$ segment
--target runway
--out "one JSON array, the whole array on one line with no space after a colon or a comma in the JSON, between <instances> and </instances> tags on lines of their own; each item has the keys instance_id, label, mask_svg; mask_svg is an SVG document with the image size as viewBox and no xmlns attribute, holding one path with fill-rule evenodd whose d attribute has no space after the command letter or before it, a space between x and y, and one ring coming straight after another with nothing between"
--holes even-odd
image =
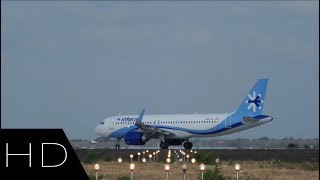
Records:
<instances>
[{"instance_id":1,"label":"runway","mask_svg":"<svg viewBox=\"0 0 320 180\"><path fill-rule=\"evenodd\" d=\"M235 161L242 160L267 161L274 160L278 160L292 162L302 162L306 161L311 162L319 162L319 149L197 149L198 152L203 153L211 152L216 153L218 157L219 157L223 160L231 160ZM118 150L114 149L74 149L79 159L81 160L87 156L90 152L94 152L98 155L106 155L110 156L114 161L120 156L125 159L129 159L129 154L133 154L135 155L139 152L146 151L146 149L122 149ZM168 150L160 150L159 157L165 156ZM155 151L155 149L150 149L151 152ZM188 152L191 150L186 150L184 151Z\"/></svg>"}]
</instances>

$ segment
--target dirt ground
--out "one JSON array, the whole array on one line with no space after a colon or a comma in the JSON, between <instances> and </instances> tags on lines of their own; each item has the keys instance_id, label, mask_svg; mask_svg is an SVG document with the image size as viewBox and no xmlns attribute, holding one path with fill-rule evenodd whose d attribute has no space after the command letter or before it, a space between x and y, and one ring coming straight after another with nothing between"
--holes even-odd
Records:
<instances>
[{"instance_id":1,"label":"dirt ground","mask_svg":"<svg viewBox=\"0 0 320 180\"><path fill-rule=\"evenodd\" d=\"M234 166L238 162L241 166L239 174L239 179L257 180L255 179L268 180L314 180L319 179L319 151L315 149L258 149L254 150L246 149L237 149L233 150L198 150L202 153L215 153L221 159L219 165L223 175L232 180L237 178ZM113 179L111 180L121 179L118 177L130 177L130 172L129 168L130 162L129 154L137 155L137 152L142 152L142 150L135 149L121 150L110 150L97 149L93 150L75 150L82 164L88 175L95 175L94 163L88 164L84 164L83 161L92 153L102 160L98 161L102 169L98 173L102 176L98 179ZM133 173L134 179L139 180L155 180L166 179L166 174L164 168L164 163L156 162L149 162L143 163L138 161L137 157L132 158L136 167ZM178 161L176 161L170 164L169 180L179 180L183 179L183 173L181 165ZM186 180L197 180L200 176L199 164L193 164L187 162ZM162 150L159 154L159 159L165 159L169 150ZM123 162L119 163L116 161L118 157L123 157ZM214 169L213 165L208 165L206 169ZM110 162L102 161L108 158ZM188 150L184 150L188 153L193 154Z\"/></svg>"},{"instance_id":2,"label":"dirt ground","mask_svg":"<svg viewBox=\"0 0 320 180\"><path fill-rule=\"evenodd\" d=\"M239 179L247 179L254 180L252 179L273 180L314 180L319 179L319 168L307 163L283 163L278 161L274 162L270 161L240 161L236 162L230 161L221 161L219 166L221 169L223 174L229 179L236 179L236 173L234 169L234 164L238 162L241 166L239 174ZM136 165L133 174L134 179L141 180L157 180L166 179L166 174L164 168L164 163L152 162L148 162L144 163L140 162L132 162ZM119 177L124 177L122 176L130 177L130 173L129 166L131 162L125 162L119 163L114 161L108 162L102 161L98 161L101 168L98 173L103 176L99 178L102 179L115 180ZM169 179L175 180L179 180L183 179L183 171L179 162L170 163ZM199 179L200 173L199 164L194 164L190 163L187 163L186 180L194 180ZM82 164L88 175L95 175L94 164ZM211 166L206 166L206 169L214 168L212 164Z\"/></svg>"}]
</instances>

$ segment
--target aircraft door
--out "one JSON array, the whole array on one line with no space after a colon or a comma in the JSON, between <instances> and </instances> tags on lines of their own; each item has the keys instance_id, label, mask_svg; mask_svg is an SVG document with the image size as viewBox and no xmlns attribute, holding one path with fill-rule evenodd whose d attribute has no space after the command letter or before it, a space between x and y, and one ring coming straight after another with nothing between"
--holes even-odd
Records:
<instances>
[{"instance_id":1,"label":"aircraft door","mask_svg":"<svg viewBox=\"0 0 320 180\"><path fill-rule=\"evenodd\" d=\"M225 127L227 128L231 128L232 115L231 115L228 117L227 118L225 122Z\"/></svg>"},{"instance_id":2,"label":"aircraft door","mask_svg":"<svg viewBox=\"0 0 320 180\"><path fill-rule=\"evenodd\" d=\"M114 119L110 119L109 126L109 130L114 130L114 125L115 127L114 123L115 125L115 120Z\"/></svg>"}]
</instances>

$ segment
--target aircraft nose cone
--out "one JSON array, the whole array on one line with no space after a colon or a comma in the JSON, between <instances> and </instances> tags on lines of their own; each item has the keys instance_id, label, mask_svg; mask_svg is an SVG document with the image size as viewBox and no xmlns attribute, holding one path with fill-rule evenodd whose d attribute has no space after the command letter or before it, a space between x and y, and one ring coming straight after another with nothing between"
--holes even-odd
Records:
<instances>
[{"instance_id":1,"label":"aircraft nose cone","mask_svg":"<svg viewBox=\"0 0 320 180\"><path fill-rule=\"evenodd\" d=\"M103 127L101 125L97 125L99 126L96 126L95 131L96 134L100 136L104 136L106 132L103 131Z\"/></svg>"}]
</instances>

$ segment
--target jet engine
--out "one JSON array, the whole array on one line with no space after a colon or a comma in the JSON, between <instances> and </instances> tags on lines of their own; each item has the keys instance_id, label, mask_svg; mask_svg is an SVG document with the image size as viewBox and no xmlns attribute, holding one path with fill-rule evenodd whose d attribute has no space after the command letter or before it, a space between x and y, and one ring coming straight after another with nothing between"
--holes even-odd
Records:
<instances>
[{"instance_id":1,"label":"jet engine","mask_svg":"<svg viewBox=\"0 0 320 180\"><path fill-rule=\"evenodd\" d=\"M128 131L130 132L125 133L124 138L125 143L129 145L144 145L147 141L147 139L142 132L132 131Z\"/></svg>"}]
</instances>

